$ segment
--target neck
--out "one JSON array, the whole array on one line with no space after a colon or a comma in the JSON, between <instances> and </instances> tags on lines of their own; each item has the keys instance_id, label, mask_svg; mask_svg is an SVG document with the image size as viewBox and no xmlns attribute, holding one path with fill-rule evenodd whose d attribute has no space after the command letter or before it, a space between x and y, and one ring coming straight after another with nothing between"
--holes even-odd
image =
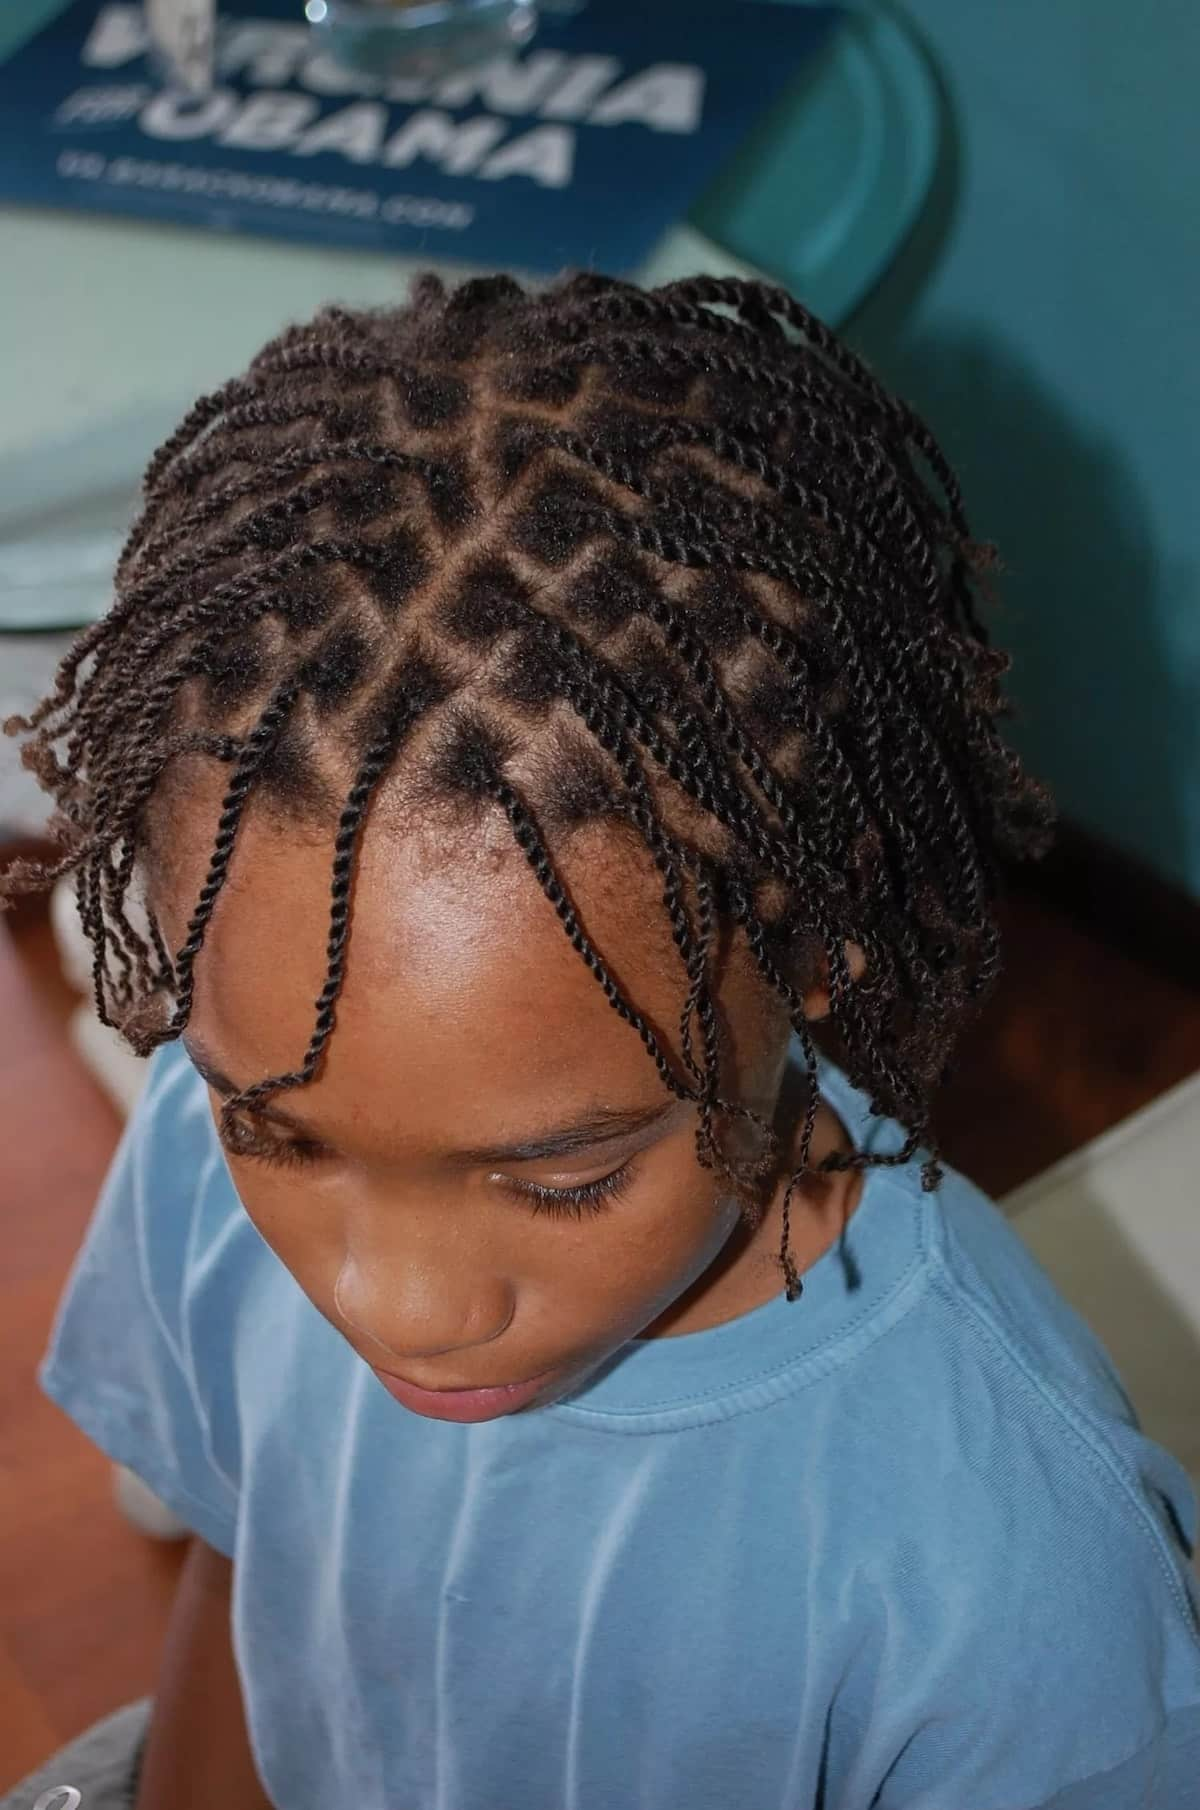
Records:
<instances>
[{"instance_id":1,"label":"neck","mask_svg":"<svg viewBox=\"0 0 1200 1810\"><path fill-rule=\"evenodd\" d=\"M799 1160L806 1089L802 1074L798 1086L785 1084L774 1123L780 1142L777 1172L772 1195L759 1223L753 1229L743 1220L738 1223L712 1265L644 1332L643 1337L672 1336L703 1330L746 1314L784 1291L785 1279L778 1259L782 1238L784 1196ZM823 1099L818 1104L807 1173L792 1192L790 1210L790 1247L795 1269L802 1276L838 1238L861 1199L863 1176L859 1169L819 1173L818 1166L830 1153L850 1154L855 1149L847 1129Z\"/></svg>"}]
</instances>

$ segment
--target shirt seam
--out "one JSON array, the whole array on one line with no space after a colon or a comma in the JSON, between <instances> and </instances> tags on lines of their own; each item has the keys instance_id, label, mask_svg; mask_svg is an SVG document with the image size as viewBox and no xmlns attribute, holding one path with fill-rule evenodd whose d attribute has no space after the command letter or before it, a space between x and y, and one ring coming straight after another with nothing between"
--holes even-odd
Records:
<instances>
[{"instance_id":1,"label":"shirt seam","mask_svg":"<svg viewBox=\"0 0 1200 1810\"><path fill-rule=\"evenodd\" d=\"M53 1364L40 1367L39 1381L44 1391L72 1418L81 1413L97 1421L105 1433L117 1432L116 1444L124 1444L121 1434L126 1434L131 1452L139 1450L139 1429L145 1425L145 1409L139 1398L108 1382L80 1376L68 1368ZM228 1507L220 1509L211 1501L197 1494L178 1479L174 1471L152 1459L152 1469L165 1478L164 1488L168 1488L183 1502L190 1505L216 1524L227 1527L231 1542L236 1531L236 1504L232 1518ZM70 1410L66 1405L68 1399L74 1404ZM116 1462L124 1464L127 1460L118 1458ZM94 1443L101 1443L89 1433Z\"/></svg>"},{"instance_id":2,"label":"shirt seam","mask_svg":"<svg viewBox=\"0 0 1200 1810\"><path fill-rule=\"evenodd\" d=\"M683 1398L672 1397L658 1404L643 1404L635 1408L603 1408L571 1403L551 1404L547 1410L580 1424L586 1416L598 1431L645 1435L661 1432L686 1432L713 1422L699 1419L690 1426L662 1428L631 1424L738 1399L754 1389L770 1388L776 1391L768 1401L748 1402L716 1419L727 1419L773 1407L853 1361L896 1328L920 1302L932 1279L929 1243L920 1214L910 1200L909 1205L916 1223L918 1246L908 1264L883 1295L806 1352L768 1370L746 1378L734 1386L724 1385ZM785 1381L792 1369L798 1373L794 1380ZM872 1328L871 1321L883 1319L885 1323Z\"/></svg>"},{"instance_id":3,"label":"shirt seam","mask_svg":"<svg viewBox=\"0 0 1200 1810\"><path fill-rule=\"evenodd\" d=\"M953 1306L957 1302L974 1321L978 1333L1002 1352L1045 1408L1060 1422L1094 1467L1098 1467L1117 1487L1124 1504L1149 1544L1193 1647L1200 1653L1200 1635L1192 1605L1172 1565L1164 1535L1147 1508L1133 1479L1085 1410L1070 1402L1056 1387L1047 1381L1004 1329L980 1297L969 1275L958 1281L951 1276L943 1255L939 1252L933 1284Z\"/></svg>"}]
</instances>

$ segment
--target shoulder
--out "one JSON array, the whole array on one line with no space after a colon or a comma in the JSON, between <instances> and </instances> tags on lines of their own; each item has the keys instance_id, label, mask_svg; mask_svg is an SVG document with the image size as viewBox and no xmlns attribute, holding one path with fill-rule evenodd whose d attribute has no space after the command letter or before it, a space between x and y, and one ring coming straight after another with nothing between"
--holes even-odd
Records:
<instances>
[{"instance_id":1,"label":"shoulder","mask_svg":"<svg viewBox=\"0 0 1200 1810\"><path fill-rule=\"evenodd\" d=\"M176 1329L209 1248L245 1219L217 1139L205 1085L180 1042L161 1046L151 1058L145 1088L128 1122L106 1179L95 1215L97 1229L108 1218L127 1221L128 1236L135 1241L147 1291Z\"/></svg>"},{"instance_id":2,"label":"shoulder","mask_svg":"<svg viewBox=\"0 0 1200 1810\"><path fill-rule=\"evenodd\" d=\"M1047 1513L1072 1511L1082 1526L1091 1514L1106 1516L1174 1580L1197 1535L1197 1500L1183 1465L1145 1434L1122 1378L1104 1344L1065 1299L1001 1211L965 1178L951 1172L938 1198L932 1248L930 1306L948 1332L955 1389L965 1402L991 1403L991 1413L980 1415L984 1435L970 1447L986 1462L986 1447L1003 1454L1025 1501L1042 1505ZM963 1439L971 1439L975 1416L961 1424Z\"/></svg>"},{"instance_id":3,"label":"shoulder","mask_svg":"<svg viewBox=\"0 0 1200 1810\"><path fill-rule=\"evenodd\" d=\"M858 1529L881 1608L880 1635L888 1669L910 1713L895 1724L896 1790L879 1801L989 1810L994 1805L1049 1803L1071 1781L1092 1779L1148 1751L1177 1718L1200 1716L1200 1593L1189 1559L1197 1521L1194 1495L1183 1467L1144 1434L1108 1355L1059 1295L994 1204L953 1173L928 1205L927 1283L913 1309L858 1374L857 1387L880 1394L878 1409L856 1403L856 1431L874 1427L879 1470L871 1480L876 1525Z\"/></svg>"},{"instance_id":4,"label":"shoulder","mask_svg":"<svg viewBox=\"0 0 1200 1810\"><path fill-rule=\"evenodd\" d=\"M1090 1599L1080 1606L1084 1625L1121 1600L1121 1592L1162 1594L1195 1633L1195 1580L1187 1561L1197 1533L1196 1499L1183 1465L1145 1434L1109 1353L1057 1289L998 1208L965 1178L951 1170L929 1206L928 1278L912 1333L924 1342L923 1437L941 1449L943 1473L972 1505L971 1528L992 1535L993 1545L977 1551L976 1574L988 1578L987 1552L1004 1568L1010 1591L1033 1575L1042 1601L1049 1603L1074 1585ZM1005 1557L1016 1542L1025 1557L1024 1571L1013 1576ZM1120 1570L1092 1600L1091 1589L1120 1556Z\"/></svg>"},{"instance_id":5,"label":"shoulder","mask_svg":"<svg viewBox=\"0 0 1200 1810\"><path fill-rule=\"evenodd\" d=\"M161 1156L169 1161L172 1152L193 1154L217 1147L204 1083L181 1042L175 1041L160 1046L149 1059L145 1086L128 1121L124 1141L135 1146L139 1154ZM187 1185L191 1171L180 1165L171 1179L175 1187Z\"/></svg>"},{"instance_id":6,"label":"shoulder","mask_svg":"<svg viewBox=\"0 0 1200 1810\"><path fill-rule=\"evenodd\" d=\"M230 1551L240 1465L236 1414L230 1413L231 1390L220 1387L239 1301L244 1295L253 1247L241 1229L249 1229L216 1141L203 1084L181 1047L168 1044L153 1055L145 1086L124 1130L58 1302L47 1348L37 1374L42 1387L110 1457L136 1471L185 1521L221 1550Z\"/></svg>"}]
</instances>

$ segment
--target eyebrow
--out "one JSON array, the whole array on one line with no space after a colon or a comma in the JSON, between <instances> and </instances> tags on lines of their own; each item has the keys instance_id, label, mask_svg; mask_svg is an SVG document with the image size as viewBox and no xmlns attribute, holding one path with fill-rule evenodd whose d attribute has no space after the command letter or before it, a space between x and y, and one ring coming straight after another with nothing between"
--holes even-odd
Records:
<instances>
[{"instance_id":1,"label":"eyebrow","mask_svg":"<svg viewBox=\"0 0 1200 1810\"><path fill-rule=\"evenodd\" d=\"M480 1166L497 1162L526 1163L570 1155L635 1135L654 1126L677 1109L679 1101L669 1097L658 1105L636 1108L593 1107L570 1124L542 1132L513 1143L455 1149L454 1160L465 1166ZM187 1053L201 1077L221 1096L228 1097L239 1091L199 1044L182 1038ZM308 1140L321 1141L315 1132L301 1120L266 1101L247 1110Z\"/></svg>"},{"instance_id":2,"label":"eyebrow","mask_svg":"<svg viewBox=\"0 0 1200 1810\"><path fill-rule=\"evenodd\" d=\"M523 1163L569 1155L632 1136L657 1124L676 1108L677 1103L673 1098L653 1107L624 1109L596 1107L570 1125L550 1130L514 1144L460 1150L455 1152L456 1160L468 1165L481 1165L498 1162Z\"/></svg>"},{"instance_id":3,"label":"eyebrow","mask_svg":"<svg viewBox=\"0 0 1200 1810\"><path fill-rule=\"evenodd\" d=\"M241 1091L218 1067L202 1046L194 1041L180 1037L183 1046L193 1065L204 1081L224 1099ZM304 1122L267 1100L260 1103L255 1103L244 1109L255 1117L270 1121L307 1139L315 1140L315 1135Z\"/></svg>"}]
</instances>

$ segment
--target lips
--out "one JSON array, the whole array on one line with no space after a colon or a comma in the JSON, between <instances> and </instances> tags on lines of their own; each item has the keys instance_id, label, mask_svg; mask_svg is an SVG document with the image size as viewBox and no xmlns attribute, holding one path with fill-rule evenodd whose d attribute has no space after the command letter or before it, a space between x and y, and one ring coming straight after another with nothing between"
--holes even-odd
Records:
<instances>
[{"instance_id":1,"label":"lips","mask_svg":"<svg viewBox=\"0 0 1200 1810\"><path fill-rule=\"evenodd\" d=\"M409 1379L372 1365L379 1377L387 1381L399 1383L406 1388L422 1395L456 1395L498 1393L527 1386L524 1382L514 1383L459 1385L442 1384L434 1388L416 1384Z\"/></svg>"},{"instance_id":2,"label":"lips","mask_svg":"<svg viewBox=\"0 0 1200 1810\"><path fill-rule=\"evenodd\" d=\"M545 1387L554 1372L548 1372L522 1383L469 1389L425 1389L372 1365L375 1374L391 1395L409 1409L426 1417L464 1423L484 1421L514 1412L532 1402Z\"/></svg>"}]
</instances>

